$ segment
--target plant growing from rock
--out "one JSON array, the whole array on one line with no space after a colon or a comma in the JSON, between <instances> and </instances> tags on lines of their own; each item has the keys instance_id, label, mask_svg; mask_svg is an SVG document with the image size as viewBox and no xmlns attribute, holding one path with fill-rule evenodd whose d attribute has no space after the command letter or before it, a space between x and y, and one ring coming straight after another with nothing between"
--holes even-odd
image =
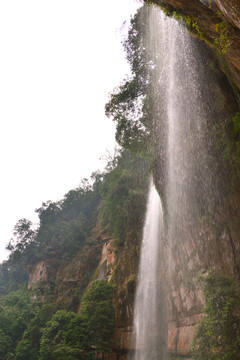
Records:
<instances>
[{"instance_id":1,"label":"plant growing from rock","mask_svg":"<svg viewBox=\"0 0 240 360\"><path fill-rule=\"evenodd\" d=\"M194 360L235 360L240 359L240 299L239 286L233 278L218 274L214 271L210 271L203 281L204 283L204 294L206 302L206 306L204 310L205 314L204 318L198 326L195 334L192 347Z\"/></svg>"}]
</instances>

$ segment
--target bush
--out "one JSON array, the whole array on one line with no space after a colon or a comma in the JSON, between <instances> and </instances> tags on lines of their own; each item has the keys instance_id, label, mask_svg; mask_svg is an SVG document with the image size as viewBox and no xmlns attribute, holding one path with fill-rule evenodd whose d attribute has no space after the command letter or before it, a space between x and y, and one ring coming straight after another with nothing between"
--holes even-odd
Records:
<instances>
[{"instance_id":1,"label":"bush","mask_svg":"<svg viewBox=\"0 0 240 360\"><path fill-rule=\"evenodd\" d=\"M40 360L61 360L96 359L96 352L110 352L112 348L114 325L114 315L113 298L114 286L109 283L105 280L100 280L92 283L82 300L82 309L80 315L62 310L58 311L47 324L43 331L40 346Z\"/></svg>"},{"instance_id":2,"label":"bush","mask_svg":"<svg viewBox=\"0 0 240 360\"><path fill-rule=\"evenodd\" d=\"M113 304L114 286L106 280L97 280L92 283L90 287L86 293L83 297L82 302L82 308L81 315L82 325L85 329L87 336L87 348L96 348L98 352L107 352L111 351L112 347L113 340L114 322L114 308Z\"/></svg>"},{"instance_id":3,"label":"bush","mask_svg":"<svg viewBox=\"0 0 240 360\"><path fill-rule=\"evenodd\" d=\"M232 278L210 272L204 281L204 294L206 302L205 312L206 314L202 321L197 328L193 342L193 358L196 360L235 360L240 359L240 301L239 288L236 283Z\"/></svg>"}]
</instances>

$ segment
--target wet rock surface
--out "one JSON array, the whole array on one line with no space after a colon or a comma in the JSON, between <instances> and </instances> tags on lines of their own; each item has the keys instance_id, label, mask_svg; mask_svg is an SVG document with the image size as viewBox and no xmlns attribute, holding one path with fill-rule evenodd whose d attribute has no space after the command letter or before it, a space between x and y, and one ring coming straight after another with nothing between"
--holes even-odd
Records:
<instances>
[{"instance_id":1,"label":"wet rock surface","mask_svg":"<svg viewBox=\"0 0 240 360\"><path fill-rule=\"evenodd\" d=\"M198 28L197 32L192 29L198 37L202 37L210 46L217 50L220 57L224 59L224 62L220 61L223 70L235 83L240 90L240 5L238 0L174 0L153 0L153 2L160 5L171 12L176 12L184 17L191 17L192 21L197 23Z\"/></svg>"}]
</instances>

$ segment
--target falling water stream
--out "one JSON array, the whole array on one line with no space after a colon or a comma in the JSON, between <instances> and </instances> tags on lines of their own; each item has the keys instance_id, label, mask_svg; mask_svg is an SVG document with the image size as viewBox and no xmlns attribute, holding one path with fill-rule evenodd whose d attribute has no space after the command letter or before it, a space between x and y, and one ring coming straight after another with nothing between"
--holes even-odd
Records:
<instances>
[{"instance_id":1,"label":"falling water stream","mask_svg":"<svg viewBox=\"0 0 240 360\"><path fill-rule=\"evenodd\" d=\"M136 360L153 359L158 359L158 343L159 345L158 332L157 299L157 271L159 239L163 230L163 213L160 199L152 180L151 181L148 200L143 236L139 271L139 275L134 314L136 334L136 347L137 349L135 357Z\"/></svg>"},{"instance_id":2,"label":"falling water stream","mask_svg":"<svg viewBox=\"0 0 240 360\"><path fill-rule=\"evenodd\" d=\"M171 272L176 263L172 251L177 238L181 244L181 235L198 211L203 211L200 206L207 208L213 203L214 184L210 167L211 158L208 152L208 143L206 125L208 117L209 105L204 99L207 95L207 87L204 87L204 66L201 61L195 41L183 26L180 26L176 20L168 18L158 9L153 7L150 12L148 35L149 53L153 54L157 60L156 69L155 87L157 110L157 116L155 122L156 140L159 144L162 164L159 172L162 179L165 211L167 215L167 230L163 231L164 224L161 203L153 182L150 187L142 245L138 279L138 284L135 301L134 322L136 334L136 349L135 360L164 360L168 358L161 347L159 323L163 321L159 312L159 282L162 281L158 278L159 266L159 256L161 237L167 236L168 246L167 262Z\"/></svg>"}]
</instances>

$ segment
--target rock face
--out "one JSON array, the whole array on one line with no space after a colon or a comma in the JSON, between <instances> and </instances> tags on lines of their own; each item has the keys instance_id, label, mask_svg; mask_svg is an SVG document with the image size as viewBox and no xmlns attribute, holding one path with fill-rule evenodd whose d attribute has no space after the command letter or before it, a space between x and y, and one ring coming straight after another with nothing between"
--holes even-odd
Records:
<instances>
[{"instance_id":1,"label":"rock face","mask_svg":"<svg viewBox=\"0 0 240 360\"><path fill-rule=\"evenodd\" d=\"M167 304L166 303L168 322L168 348L170 353L183 356L189 356L191 343L193 338L194 328L197 323L202 317L202 310L204 306L204 301L201 286L196 283L194 278L198 271L206 271L210 268L215 267L219 273L230 274L239 278L239 272L238 259L240 252L240 226L239 222L240 214L240 204L239 193L236 198L228 203L228 214L224 213L223 209L219 209L218 220L214 219L200 219L191 225L188 229L184 229L177 239L175 238L171 250L167 243L162 243L162 250L159 261L161 261L161 272L160 277L164 284L164 294Z\"/></svg>"},{"instance_id":2,"label":"rock face","mask_svg":"<svg viewBox=\"0 0 240 360\"><path fill-rule=\"evenodd\" d=\"M101 246L95 246L85 245L76 255L73 259L64 265L64 264L57 269L54 288L54 294L56 302L66 304L69 308L73 310L77 310L79 303L78 294L84 290L94 273L97 267L99 261Z\"/></svg>"},{"instance_id":3,"label":"rock face","mask_svg":"<svg viewBox=\"0 0 240 360\"><path fill-rule=\"evenodd\" d=\"M188 17L191 18L192 24L195 23L195 26L190 26L192 30L197 36L202 38L214 48L218 50L220 56L219 60L222 66L222 70L226 73L237 86L240 90L240 5L238 0L153 0L153 2L161 6L170 12L176 12L182 15L183 19ZM221 60L223 56L224 61Z\"/></svg>"},{"instance_id":4,"label":"rock face","mask_svg":"<svg viewBox=\"0 0 240 360\"><path fill-rule=\"evenodd\" d=\"M44 301L46 294L46 285L48 288L47 292L51 291L53 297L55 301L72 310L77 311L79 303L79 294L84 291L90 280L96 270L99 263L102 244L97 244L95 245L85 245L76 255L73 259L62 261L56 257L52 256L28 266L27 269L29 275L28 288L29 290L34 292L36 288L40 289L43 301Z\"/></svg>"},{"instance_id":5,"label":"rock face","mask_svg":"<svg viewBox=\"0 0 240 360\"><path fill-rule=\"evenodd\" d=\"M36 285L47 280L47 273L46 266L46 262L42 260L30 266L30 264L27 268L27 270L29 274L28 286L28 290L33 290Z\"/></svg>"},{"instance_id":6,"label":"rock face","mask_svg":"<svg viewBox=\"0 0 240 360\"><path fill-rule=\"evenodd\" d=\"M79 294L84 291L88 284L93 279L111 279L116 259L113 244L113 239L107 235L101 233L93 244L85 244L73 259L66 259L65 261L61 261L56 257L52 256L50 257L27 266L27 270L29 275L28 288L29 291L33 291L37 288L41 290L43 301L45 297L45 290L46 284L52 288L55 301L62 304L72 310L78 311L79 299Z\"/></svg>"},{"instance_id":7,"label":"rock face","mask_svg":"<svg viewBox=\"0 0 240 360\"><path fill-rule=\"evenodd\" d=\"M116 259L115 256L113 244L113 240L112 240L105 242L102 248L101 260L100 261L99 268L100 266L98 277L98 279L106 279L110 280L112 276L113 272L113 268L115 264Z\"/></svg>"},{"instance_id":8,"label":"rock face","mask_svg":"<svg viewBox=\"0 0 240 360\"><path fill-rule=\"evenodd\" d=\"M165 307L165 312L168 325L167 344L169 352L174 356L189 359L191 354L190 346L193 338L194 328L202 316L204 301L201 285L195 281L198 272L206 272L213 267L220 273L229 274L239 279L240 275L239 261L240 249L240 208L239 175L234 171L229 158L225 163L222 152L214 152L212 165L215 178L214 186L216 190L215 204L211 206L211 210L195 216L186 214L185 220L177 230L171 240L167 238L161 240L159 259L160 268L159 273L162 289L161 297ZM217 70L215 74L207 76L208 90L209 92L207 96L216 105L211 115L212 123L209 123L207 133L212 134L214 127L227 122L238 111L238 105L230 87L221 72L222 70L240 89L240 42L239 1L231 1L218 0L214 1L202 0L154 0L170 13L174 11L181 15L182 19L189 17L196 22L199 27L201 37L210 44L221 70ZM164 191L161 180L162 175L159 171L160 166L156 165L154 172L154 177L160 193ZM208 65L208 50L204 49L201 56ZM224 44L219 42L220 37L226 41L226 48L223 52ZM202 192L202 197L206 196Z\"/></svg>"},{"instance_id":9,"label":"rock face","mask_svg":"<svg viewBox=\"0 0 240 360\"><path fill-rule=\"evenodd\" d=\"M238 0L216 0L215 2L224 15L232 24L240 29L240 4Z\"/></svg>"}]
</instances>

